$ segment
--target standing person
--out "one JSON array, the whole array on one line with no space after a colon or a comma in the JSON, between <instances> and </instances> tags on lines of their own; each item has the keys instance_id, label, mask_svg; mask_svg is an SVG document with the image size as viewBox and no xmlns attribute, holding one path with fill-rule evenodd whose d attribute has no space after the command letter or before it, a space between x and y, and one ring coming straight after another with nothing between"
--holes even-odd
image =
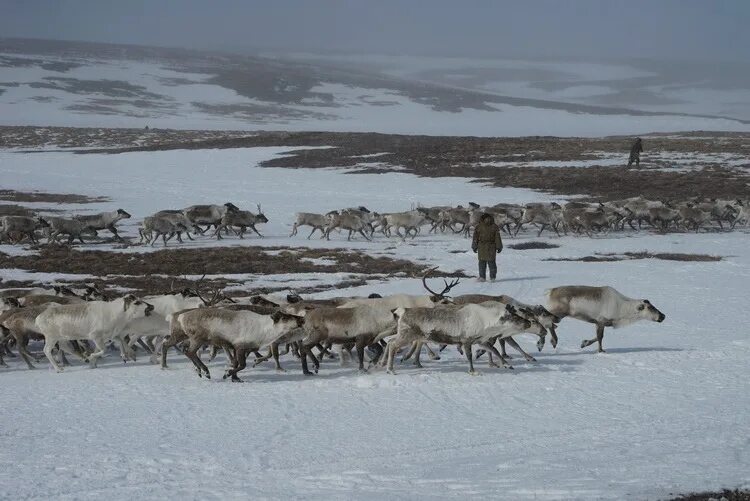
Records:
<instances>
[{"instance_id":1,"label":"standing person","mask_svg":"<svg viewBox=\"0 0 750 501\"><path fill-rule=\"evenodd\" d=\"M628 165L628 169L634 161L638 169L640 162L640 154L643 150L642 142L641 138L636 138L635 142L631 147Z\"/></svg>"},{"instance_id":2,"label":"standing person","mask_svg":"<svg viewBox=\"0 0 750 501\"><path fill-rule=\"evenodd\" d=\"M478 254L479 276L478 281L483 283L486 279L486 268L489 267L490 273L490 280L495 281L497 273L496 255L502 251L503 246L499 228L495 223L492 214L484 213L475 229L472 244L472 250Z\"/></svg>"}]
</instances>

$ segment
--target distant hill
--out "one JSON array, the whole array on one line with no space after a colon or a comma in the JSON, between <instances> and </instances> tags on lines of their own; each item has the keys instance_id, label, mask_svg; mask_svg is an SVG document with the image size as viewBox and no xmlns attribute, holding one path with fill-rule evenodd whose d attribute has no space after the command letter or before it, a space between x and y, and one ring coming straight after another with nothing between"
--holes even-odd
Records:
<instances>
[{"instance_id":1,"label":"distant hill","mask_svg":"<svg viewBox=\"0 0 750 501\"><path fill-rule=\"evenodd\" d=\"M680 113L673 108L648 110L612 105L601 92L602 82L581 77L571 83L564 73L551 74L548 63L534 63L537 70L518 73L500 68L477 70L476 62L447 61L436 65L435 60L398 60L396 66L381 68L366 59L290 55L265 57L153 47L25 39L0 39L0 125L31 125L233 129L364 131L439 135L580 135L633 134L660 131L691 130L750 130L749 122L708 113ZM564 99L517 97L530 94L520 90L512 95L501 94L503 78L545 91L537 94L554 97L561 88ZM606 74L612 67L589 65L585 71ZM669 99L656 105L674 105Z\"/></svg>"}]
</instances>

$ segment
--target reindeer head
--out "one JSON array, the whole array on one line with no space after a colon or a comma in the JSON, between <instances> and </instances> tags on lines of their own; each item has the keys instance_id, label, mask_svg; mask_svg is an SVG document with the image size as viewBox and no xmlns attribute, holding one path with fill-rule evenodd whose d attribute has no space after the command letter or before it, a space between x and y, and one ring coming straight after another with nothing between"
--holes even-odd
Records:
<instances>
[{"instance_id":1,"label":"reindeer head","mask_svg":"<svg viewBox=\"0 0 750 501\"><path fill-rule=\"evenodd\" d=\"M643 299L636 309L639 318L647 320L658 322L663 322L666 316L656 308L647 300L647 299Z\"/></svg>"},{"instance_id":2,"label":"reindeer head","mask_svg":"<svg viewBox=\"0 0 750 501\"><path fill-rule=\"evenodd\" d=\"M281 305L271 301L260 295L250 297L250 304L262 306L274 307L278 308Z\"/></svg>"},{"instance_id":3,"label":"reindeer head","mask_svg":"<svg viewBox=\"0 0 750 501\"><path fill-rule=\"evenodd\" d=\"M150 316L153 310L154 310L154 306L150 304L143 301L137 297L131 294L129 294L123 297L123 311L131 311L134 315L134 316L141 312L146 316Z\"/></svg>"},{"instance_id":4,"label":"reindeer head","mask_svg":"<svg viewBox=\"0 0 750 501\"><path fill-rule=\"evenodd\" d=\"M501 314L500 319L510 323L517 329L525 331L531 328L532 325L531 322L519 314L518 310L512 305L506 305L503 313Z\"/></svg>"},{"instance_id":5,"label":"reindeer head","mask_svg":"<svg viewBox=\"0 0 750 501\"><path fill-rule=\"evenodd\" d=\"M304 317L290 314L279 311L272 313L271 317L276 327L283 331L286 331L302 327L305 321Z\"/></svg>"},{"instance_id":6,"label":"reindeer head","mask_svg":"<svg viewBox=\"0 0 750 501\"><path fill-rule=\"evenodd\" d=\"M81 297L87 301L107 301L108 299L104 292L95 285L87 285L85 291Z\"/></svg>"},{"instance_id":7,"label":"reindeer head","mask_svg":"<svg viewBox=\"0 0 750 501\"><path fill-rule=\"evenodd\" d=\"M257 204L257 207L258 213L256 216L256 221L259 223L268 223L269 221L263 212L260 204Z\"/></svg>"},{"instance_id":8,"label":"reindeer head","mask_svg":"<svg viewBox=\"0 0 750 501\"><path fill-rule=\"evenodd\" d=\"M73 290L66 286L54 286L53 289L55 291L55 295L60 296L78 297L78 296Z\"/></svg>"},{"instance_id":9,"label":"reindeer head","mask_svg":"<svg viewBox=\"0 0 750 501\"><path fill-rule=\"evenodd\" d=\"M239 212L240 209L237 206L230 202L228 202L224 204L224 207L226 207L227 211L234 212Z\"/></svg>"},{"instance_id":10,"label":"reindeer head","mask_svg":"<svg viewBox=\"0 0 750 501\"><path fill-rule=\"evenodd\" d=\"M131 214L120 208L118 208L117 211L116 211L120 219L124 219L131 218Z\"/></svg>"},{"instance_id":11,"label":"reindeer head","mask_svg":"<svg viewBox=\"0 0 750 501\"><path fill-rule=\"evenodd\" d=\"M2 300L2 305L8 307L16 308L20 308L21 307L20 303L18 299L14 297L3 297Z\"/></svg>"}]
</instances>

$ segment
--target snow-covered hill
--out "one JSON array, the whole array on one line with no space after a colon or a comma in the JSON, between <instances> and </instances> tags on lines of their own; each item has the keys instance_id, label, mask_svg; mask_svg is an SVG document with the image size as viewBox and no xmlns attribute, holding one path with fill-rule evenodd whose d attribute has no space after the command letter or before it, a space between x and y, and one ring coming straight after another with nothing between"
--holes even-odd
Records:
<instances>
[{"instance_id":1,"label":"snow-covered hill","mask_svg":"<svg viewBox=\"0 0 750 501\"><path fill-rule=\"evenodd\" d=\"M0 125L32 125L236 129L364 131L416 134L502 136L536 135L593 136L684 130L750 130L750 124L740 121L729 105L696 107L692 101L713 101L704 93L697 98L681 86L677 92L662 81L640 83L636 93L629 89L630 77L647 78L654 72L598 63L566 65L541 62L397 60L380 72L373 69L380 60L364 58L357 61L303 57L255 57L181 50L83 43L0 39ZM734 87L721 96L721 102L745 102L748 90ZM572 74L561 73L560 66L567 67Z\"/></svg>"}]
</instances>

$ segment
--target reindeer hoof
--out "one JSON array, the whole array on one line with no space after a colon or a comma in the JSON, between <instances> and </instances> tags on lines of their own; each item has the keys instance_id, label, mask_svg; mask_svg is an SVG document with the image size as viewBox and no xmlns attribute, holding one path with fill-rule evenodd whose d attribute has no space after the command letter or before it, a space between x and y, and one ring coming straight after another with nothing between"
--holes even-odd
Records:
<instances>
[{"instance_id":1,"label":"reindeer hoof","mask_svg":"<svg viewBox=\"0 0 750 501\"><path fill-rule=\"evenodd\" d=\"M358 371L361 374L368 374L368 370L365 368L359 368Z\"/></svg>"},{"instance_id":2,"label":"reindeer hoof","mask_svg":"<svg viewBox=\"0 0 750 501\"><path fill-rule=\"evenodd\" d=\"M534 357L530 356L531 357L526 358L527 361L532 362L536 362L536 359Z\"/></svg>"},{"instance_id":3,"label":"reindeer hoof","mask_svg":"<svg viewBox=\"0 0 750 501\"><path fill-rule=\"evenodd\" d=\"M419 369L423 368L423 365L420 363L415 363L414 366L415 368L419 368Z\"/></svg>"},{"instance_id":4,"label":"reindeer hoof","mask_svg":"<svg viewBox=\"0 0 750 501\"><path fill-rule=\"evenodd\" d=\"M467 373L472 376L477 376L481 375L481 372L475 370L471 370Z\"/></svg>"},{"instance_id":5,"label":"reindeer hoof","mask_svg":"<svg viewBox=\"0 0 750 501\"><path fill-rule=\"evenodd\" d=\"M233 375L231 379L232 382L240 382L240 383L244 382L243 380L235 375Z\"/></svg>"},{"instance_id":6,"label":"reindeer hoof","mask_svg":"<svg viewBox=\"0 0 750 501\"><path fill-rule=\"evenodd\" d=\"M498 364L494 362L490 362L488 365L490 366L488 367L499 368L500 368L500 364L499 366Z\"/></svg>"},{"instance_id":7,"label":"reindeer hoof","mask_svg":"<svg viewBox=\"0 0 750 501\"><path fill-rule=\"evenodd\" d=\"M306 376L313 376L316 374L314 373L309 371L305 371L302 373Z\"/></svg>"},{"instance_id":8,"label":"reindeer hoof","mask_svg":"<svg viewBox=\"0 0 750 501\"><path fill-rule=\"evenodd\" d=\"M588 346L588 344L584 341L583 341L580 346L581 350L582 349Z\"/></svg>"},{"instance_id":9,"label":"reindeer hoof","mask_svg":"<svg viewBox=\"0 0 750 501\"><path fill-rule=\"evenodd\" d=\"M281 373L286 373L287 371L285 369L281 368L277 368L276 371L276 372Z\"/></svg>"}]
</instances>

